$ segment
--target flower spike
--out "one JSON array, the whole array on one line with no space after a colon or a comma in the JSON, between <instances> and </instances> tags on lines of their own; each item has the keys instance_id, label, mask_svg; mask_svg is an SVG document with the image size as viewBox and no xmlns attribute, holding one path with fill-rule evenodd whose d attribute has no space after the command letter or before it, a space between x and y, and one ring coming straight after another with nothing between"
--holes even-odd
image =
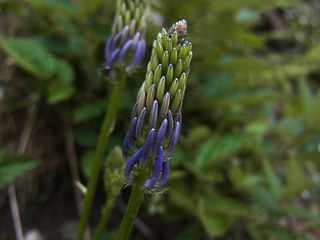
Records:
<instances>
[{"instance_id":1,"label":"flower spike","mask_svg":"<svg viewBox=\"0 0 320 240\"><path fill-rule=\"evenodd\" d=\"M187 24L184 19L173 24L169 31L162 29L154 42L150 60L147 67L147 73L145 79L138 93L138 99L134 106L131 117L132 121L131 126L124 139L122 152L126 161L125 176L130 183L137 177L145 181L144 186L147 189L155 190L163 187L167 181L169 173L169 164L171 156L178 140L181 124L181 110L186 87L187 78L189 74L190 64L192 56L192 45L187 39ZM135 33L133 41L125 44L125 48L136 48L133 59L134 64L145 49L144 43L140 43L137 39L139 34ZM126 49L120 51L121 58L125 53Z\"/></svg>"}]
</instances>

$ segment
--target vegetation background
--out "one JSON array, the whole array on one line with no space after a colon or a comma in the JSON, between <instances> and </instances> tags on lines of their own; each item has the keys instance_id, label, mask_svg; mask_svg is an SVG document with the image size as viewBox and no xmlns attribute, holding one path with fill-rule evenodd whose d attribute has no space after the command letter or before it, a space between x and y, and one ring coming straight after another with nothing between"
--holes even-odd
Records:
<instances>
[{"instance_id":1,"label":"vegetation background","mask_svg":"<svg viewBox=\"0 0 320 240\"><path fill-rule=\"evenodd\" d=\"M162 27L168 27L180 18L188 21L189 40L193 43L194 56L183 109L183 123L178 145L170 162L172 168L164 194L148 195L143 203L137 223L132 234L132 239L206 239L241 240L280 239L315 240L320 238L320 177L319 173L320 113L320 0L156 0L150 2L147 21L147 53L138 71L129 77L107 153L115 146L120 145L130 122L128 121L139 85L143 82L153 40ZM77 210L82 199L74 183L78 179L77 172L80 172L80 182L86 184L92 155L113 84L97 74L103 62L104 44L110 32L115 10L115 0L0 0L0 240L15 239L9 204L8 189L15 187L24 231L37 230L46 240L74 239L78 219ZM107 228L103 239L114 239L131 189L125 187L117 200ZM92 229L96 228L106 196L101 176L90 222Z\"/></svg>"}]
</instances>

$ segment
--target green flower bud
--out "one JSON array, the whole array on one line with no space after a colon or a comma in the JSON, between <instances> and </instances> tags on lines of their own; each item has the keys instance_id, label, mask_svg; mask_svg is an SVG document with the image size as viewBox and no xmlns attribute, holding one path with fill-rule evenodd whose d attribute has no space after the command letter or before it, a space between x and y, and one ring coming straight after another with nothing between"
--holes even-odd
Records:
<instances>
[{"instance_id":1,"label":"green flower bud","mask_svg":"<svg viewBox=\"0 0 320 240\"><path fill-rule=\"evenodd\" d=\"M172 104L170 106L170 110L173 112L171 113L175 113L178 107L180 99L182 98L182 94L181 89L178 89L174 97Z\"/></svg>"},{"instance_id":2,"label":"green flower bud","mask_svg":"<svg viewBox=\"0 0 320 240\"><path fill-rule=\"evenodd\" d=\"M166 80L164 76L160 79L160 81L158 85L156 95L157 99L162 99L164 95L165 84Z\"/></svg>"},{"instance_id":3,"label":"green flower bud","mask_svg":"<svg viewBox=\"0 0 320 240\"><path fill-rule=\"evenodd\" d=\"M169 92L171 96L174 96L178 88L179 83L179 79L177 78L175 78L175 79L172 83L170 87L170 88Z\"/></svg>"},{"instance_id":4,"label":"green flower bud","mask_svg":"<svg viewBox=\"0 0 320 240\"><path fill-rule=\"evenodd\" d=\"M147 104L147 110L150 110L152 106L154 100L156 88L156 85L154 84L152 84L149 89L147 95L146 106Z\"/></svg>"},{"instance_id":5,"label":"green flower bud","mask_svg":"<svg viewBox=\"0 0 320 240\"><path fill-rule=\"evenodd\" d=\"M159 64L156 69L154 73L154 77L153 82L157 85L159 84L162 73L162 64Z\"/></svg>"}]
</instances>

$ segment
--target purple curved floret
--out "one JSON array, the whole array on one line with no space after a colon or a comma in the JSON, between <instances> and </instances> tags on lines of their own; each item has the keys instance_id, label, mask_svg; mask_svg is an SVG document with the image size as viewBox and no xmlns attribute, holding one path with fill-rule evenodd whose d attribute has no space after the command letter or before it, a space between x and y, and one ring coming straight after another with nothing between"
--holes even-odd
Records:
<instances>
[{"instance_id":1,"label":"purple curved floret","mask_svg":"<svg viewBox=\"0 0 320 240\"><path fill-rule=\"evenodd\" d=\"M147 138L146 139L141 156L140 164L143 166L145 166L147 163L147 159L149 155L150 151L151 148L154 140L155 134L155 128L151 129L149 133Z\"/></svg>"},{"instance_id":2,"label":"purple curved floret","mask_svg":"<svg viewBox=\"0 0 320 240\"><path fill-rule=\"evenodd\" d=\"M145 118L146 112L146 107L144 107L141 111L141 112L138 119L135 133L136 138L140 139L138 138L140 138L142 134L143 126Z\"/></svg>"},{"instance_id":3,"label":"purple curved floret","mask_svg":"<svg viewBox=\"0 0 320 240\"><path fill-rule=\"evenodd\" d=\"M158 110L158 101L156 100L154 100L150 113L149 122L149 130L156 127L157 120Z\"/></svg>"},{"instance_id":4,"label":"purple curved floret","mask_svg":"<svg viewBox=\"0 0 320 240\"><path fill-rule=\"evenodd\" d=\"M173 129L173 118L171 110L168 110L168 118L167 116L168 121L168 125L166 133L166 138L169 139L171 138Z\"/></svg>"},{"instance_id":5,"label":"purple curved floret","mask_svg":"<svg viewBox=\"0 0 320 240\"><path fill-rule=\"evenodd\" d=\"M127 150L129 146L128 143L129 135L129 131L127 132L122 145L122 154L125 161L127 162L128 158L129 158L129 154L128 154Z\"/></svg>"},{"instance_id":6,"label":"purple curved floret","mask_svg":"<svg viewBox=\"0 0 320 240\"><path fill-rule=\"evenodd\" d=\"M144 40L140 40L142 41L139 41L135 50L135 52L131 63L126 69L126 71L130 71L134 69L137 64L141 61L144 55L145 49L145 44Z\"/></svg>"},{"instance_id":7,"label":"purple curved floret","mask_svg":"<svg viewBox=\"0 0 320 240\"><path fill-rule=\"evenodd\" d=\"M136 117L137 117L137 109L139 101L137 101L134 106L132 111L131 118L131 122L133 118Z\"/></svg>"},{"instance_id":8,"label":"purple curved floret","mask_svg":"<svg viewBox=\"0 0 320 240\"><path fill-rule=\"evenodd\" d=\"M119 58L118 58L120 62L124 59L127 53L130 49L133 41L132 39L128 39L130 40L126 41L121 50L119 56Z\"/></svg>"},{"instance_id":9,"label":"purple curved floret","mask_svg":"<svg viewBox=\"0 0 320 240\"><path fill-rule=\"evenodd\" d=\"M163 148L161 145L158 153L158 157L155 163L155 165L151 179L147 180L144 185L144 187L148 189L153 187L156 183L160 175L161 170L163 163Z\"/></svg>"},{"instance_id":10,"label":"purple curved floret","mask_svg":"<svg viewBox=\"0 0 320 240\"><path fill-rule=\"evenodd\" d=\"M167 157L170 158L173 151L177 143L179 135L180 127L180 123L178 122L177 121L176 126L173 131L172 137L171 138L170 143L167 149L166 154Z\"/></svg>"},{"instance_id":11,"label":"purple curved floret","mask_svg":"<svg viewBox=\"0 0 320 240\"><path fill-rule=\"evenodd\" d=\"M163 162L162 167L162 173L161 178L159 182L159 185L155 188L158 189L159 189L163 187L166 183L168 178L169 172L169 161L165 161L167 162Z\"/></svg>"},{"instance_id":12,"label":"purple curved floret","mask_svg":"<svg viewBox=\"0 0 320 240\"><path fill-rule=\"evenodd\" d=\"M132 120L128 133L129 131L128 142L128 147L132 147L134 143L135 139L135 134L138 118L136 117Z\"/></svg>"},{"instance_id":13,"label":"purple curved floret","mask_svg":"<svg viewBox=\"0 0 320 240\"><path fill-rule=\"evenodd\" d=\"M112 40L112 36L109 36L106 42L105 47L105 53L104 51L105 60L108 60L110 53L110 49Z\"/></svg>"},{"instance_id":14,"label":"purple curved floret","mask_svg":"<svg viewBox=\"0 0 320 240\"><path fill-rule=\"evenodd\" d=\"M115 61L115 60L117 57L120 51L120 48L116 48L118 49L115 49L112 53L110 58L108 58L107 63L107 67L108 67L112 68L113 64Z\"/></svg>"},{"instance_id":15,"label":"purple curved floret","mask_svg":"<svg viewBox=\"0 0 320 240\"><path fill-rule=\"evenodd\" d=\"M136 151L133 155L127 162L124 173L124 175L128 182L132 182L133 180L133 174L132 176L131 171L141 155L143 148L142 146L141 148Z\"/></svg>"},{"instance_id":16,"label":"purple curved floret","mask_svg":"<svg viewBox=\"0 0 320 240\"><path fill-rule=\"evenodd\" d=\"M160 127L157 135L152 148L152 154L156 154L156 151L157 153L160 146L165 135L168 123L168 120L166 119L164 119Z\"/></svg>"}]
</instances>

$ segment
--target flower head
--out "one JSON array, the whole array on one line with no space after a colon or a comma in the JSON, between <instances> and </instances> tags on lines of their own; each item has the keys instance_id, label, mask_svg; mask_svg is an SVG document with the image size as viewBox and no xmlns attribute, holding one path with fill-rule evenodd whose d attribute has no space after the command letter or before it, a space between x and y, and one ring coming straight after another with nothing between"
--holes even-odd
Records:
<instances>
[{"instance_id":1,"label":"flower head","mask_svg":"<svg viewBox=\"0 0 320 240\"><path fill-rule=\"evenodd\" d=\"M164 28L159 34L153 44L151 59L148 64L146 77L138 93L137 101L133 108L130 128L125 137L122 148L123 155L126 162L125 175L127 181L132 182L142 171L145 175L145 182L144 187L148 189L158 189L164 186L167 180L169 172L169 161L178 139L182 118L181 110L186 87L186 83L190 69L190 64L193 54L191 50L193 45L187 41L187 25L185 20L181 20L173 25L168 32Z\"/></svg>"},{"instance_id":2,"label":"flower head","mask_svg":"<svg viewBox=\"0 0 320 240\"><path fill-rule=\"evenodd\" d=\"M132 71L135 67L143 58L145 51L145 40L144 38L146 25L145 22L144 12L146 5L145 0L118 0L116 14L112 28L112 35L107 40L105 47L105 59L104 68L109 71L109 76L114 77L114 71L113 73L114 64L118 64L124 66L127 72Z\"/></svg>"}]
</instances>

